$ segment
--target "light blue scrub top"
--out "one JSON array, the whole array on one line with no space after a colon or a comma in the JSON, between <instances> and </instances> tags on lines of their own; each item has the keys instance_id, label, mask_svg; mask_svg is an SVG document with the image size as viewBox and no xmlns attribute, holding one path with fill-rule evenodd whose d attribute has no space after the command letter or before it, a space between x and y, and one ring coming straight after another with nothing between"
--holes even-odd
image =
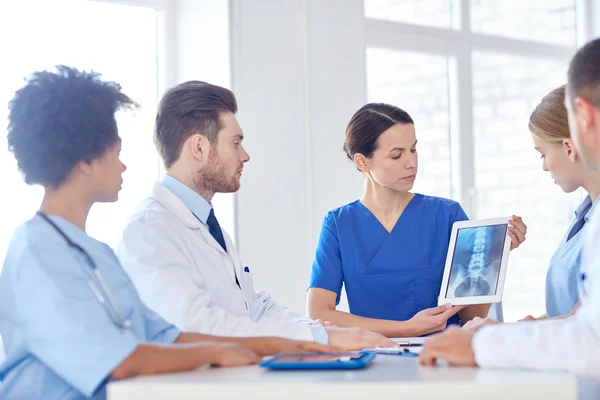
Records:
<instances>
[{"instance_id":1,"label":"light blue scrub top","mask_svg":"<svg viewBox=\"0 0 600 400\"><path fill-rule=\"evenodd\" d=\"M359 200L329 212L324 219L312 269L309 287L322 288L336 293L338 304L342 285L345 285L350 312L355 315L372 318L402 321L408 320L420 311L437 305L453 223L469 219L460 205L452 200L415 194L390 233ZM452 324L460 323L456 314L448 322Z\"/></svg>"},{"instance_id":2,"label":"light blue scrub top","mask_svg":"<svg viewBox=\"0 0 600 400\"><path fill-rule=\"evenodd\" d=\"M556 251L551 259L546 278L546 313L549 318L565 315L572 311L579 299L578 283L582 249L584 245L586 228L592 210L595 206L595 203L584 217L585 223L580 231L567 241L569 233L584 211L591 204L591 200L588 195L575 212L575 217Z\"/></svg>"},{"instance_id":3,"label":"light blue scrub top","mask_svg":"<svg viewBox=\"0 0 600 400\"><path fill-rule=\"evenodd\" d=\"M0 399L81 399L86 398L105 399L105 387L109 374L144 341L172 344L181 332L145 306L138 296L133 284L121 267L113 251L105 244L90 238L81 229L59 217L50 217L69 238L87 251L96 264L116 302L123 318L132 321L132 326L127 329L119 328L101 305L88 284L94 276L91 266L85 263L78 251L69 247L64 239L39 215L17 228L13 235L0 278L0 334L3 340L7 358L0 368Z\"/></svg>"}]
</instances>

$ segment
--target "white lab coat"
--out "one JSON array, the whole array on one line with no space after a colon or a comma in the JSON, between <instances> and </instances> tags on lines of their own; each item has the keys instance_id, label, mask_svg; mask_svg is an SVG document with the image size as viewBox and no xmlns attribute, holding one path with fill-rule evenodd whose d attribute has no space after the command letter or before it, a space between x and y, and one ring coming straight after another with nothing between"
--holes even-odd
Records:
<instances>
[{"instance_id":1,"label":"white lab coat","mask_svg":"<svg viewBox=\"0 0 600 400\"><path fill-rule=\"evenodd\" d=\"M128 221L117 249L117 254L124 268L132 279L143 301L151 308L183 331L225 336L279 336L304 340L313 340L312 330L308 323L308 319L276 303L266 291L255 292L251 273L244 271L237 251L230 237L223 231L228 252L224 251L208 230L175 194L160 183L156 183L151 196L142 202ZM234 270L238 277L241 289L235 283Z\"/></svg>"},{"instance_id":2,"label":"white lab coat","mask_svg":"<svg viewBox=\"0 0 600 400\"><path fill-rule=\"evenodd\" d=\"M476 361L482 367L509 368L524 368L548 371L564 371L571 372L583 377L600 379L600 207L595 207L588 223L580 274L579 290L581 297L581 306L574 316L561 320L534 322L524 322L484 327L474 335L473 345ZM586 279L581 279L582 274Z\"/></svg>"}]
</instances>

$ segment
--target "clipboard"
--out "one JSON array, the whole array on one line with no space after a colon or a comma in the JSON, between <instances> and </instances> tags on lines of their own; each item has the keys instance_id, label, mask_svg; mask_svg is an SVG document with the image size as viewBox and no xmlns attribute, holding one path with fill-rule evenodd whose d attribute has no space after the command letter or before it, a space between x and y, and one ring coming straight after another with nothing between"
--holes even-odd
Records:
<instances>
[{"instance_id":1,"label":"clipboard","mask_svg":"<svg viewBox=\"0 0 600 400\"><path fill-rule=\"evenodd\" d=\"M374 351L362 351L358 352L336 353L318 353L296 354L280 354L267 359L261 362L258 366L274 370L309 370L354 369L361 369L366 367L372 362L376 355Z\"/></svg>"}]
</instances>

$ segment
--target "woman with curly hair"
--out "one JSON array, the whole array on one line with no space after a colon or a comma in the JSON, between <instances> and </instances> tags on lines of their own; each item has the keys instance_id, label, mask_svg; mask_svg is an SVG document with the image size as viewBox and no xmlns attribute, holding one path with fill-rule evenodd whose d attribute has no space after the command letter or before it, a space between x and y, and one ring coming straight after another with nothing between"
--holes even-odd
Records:
<instances>
[{"instance_id":1,"label":"woman with curly hair","mask_svg":"<svg viewBox=\"0 0 600 400\"><path fill-rule=\"evenodd\" d=\"M43 186L45 194L38 213L14 231L0 278L0 333L3 338L8 358L0 368L0 398L55 399L104 398L106 381L142 375L190 370L206 364L225 366L249 364L258 361L260 356L283 352L321 351L330 348L311 342L302 342L278 338L228 338L182 332L145 306L111 249L86 234L86 219L91 206L97 202L113 202L117 200L126 166L118 159L121 145L114 114L118 109L134 107L135 103L121 91L118 84L101 80L99 75L62 66L55 72L38 72L33 74L22 89L18 90L9 105L8 142L26 182Z\"/></svg>"}]
</instances>

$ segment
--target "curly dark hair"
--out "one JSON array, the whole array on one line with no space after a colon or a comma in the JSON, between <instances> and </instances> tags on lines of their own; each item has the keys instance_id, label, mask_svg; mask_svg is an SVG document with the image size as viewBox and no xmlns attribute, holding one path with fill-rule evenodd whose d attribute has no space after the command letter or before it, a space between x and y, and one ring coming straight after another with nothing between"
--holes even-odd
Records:
<instances>
[{"instance_id":1,"label":"curly dark hair","mask_svg":"<svg viewBox=\"0 0 600 400\"><path fill-rule=\"evenodd\" d=\"M60 186L74 167L81 161L89 162L103 155L107 149L119 140L115 115L116 111L123 108L134 108L139 106L121 91L121 86L115 82L103 81L99 73L80 71L74 68L60 65L56 67L56 72L42 71L36 72L25 79L26 85L18 90L9 103L8 148L14 155L26 184L39 184L56 188Z\"/></svg>"}]
</instances>

